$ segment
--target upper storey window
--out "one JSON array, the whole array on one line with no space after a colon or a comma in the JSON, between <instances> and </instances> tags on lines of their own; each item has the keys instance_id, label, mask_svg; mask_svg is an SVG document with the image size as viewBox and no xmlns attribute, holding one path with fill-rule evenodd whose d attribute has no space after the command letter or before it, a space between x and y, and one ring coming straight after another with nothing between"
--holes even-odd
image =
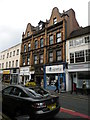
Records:
<instances>
[{"instance_id":1,"label":"upper storey window","mask_svg":"<svg viewBox=\"0 0 90 120\"><path fill-rule=\"evenodd\" d=\"M39 30L43 29L42 28L42 24L43 23L39 24Z\"/></svg>"},{"instance_id":2,"label":"upper storey window","mask_svg":"<svg viewBox=\"0 0 90 120\"><path fill-rule=\"evenodd\" d=\"M57 43L61 42L61 33L60 32L56 34L56 41Z\"/></svg>"},{"instance_id":3,"label":"upper storey window","mask_svg":"<svg viewBox=\"0 0 90 120\"><path fill-rule=\"evenodd\" d=\"M49 38L49 43L50 45L53 44L53 35L50 35Z\"/></svg>"},{"instance_id":4,"label":"upper storey window","mask_svg":"<svg viewBox=\"0 0 90 120\"><path fill-rule=\"evenodd\" d=\"M35 44L35 49L39 48L38 47L38 41L36 39Z\"/></svg>"},{"instance_id":5,"label":"upper storey window","mask_svg":"<svg viewBox=\"0 0 90 120\"><path fill-rule=\"evenodd\" d=\"M26 45L24 45L24 52L26 52Z\"/></svg>"},{"instance_id":6,"label":"upper storey window","mask_svg":"<svg viewBox=\"0 0 90 120\"><path fill-rule=\"evenodd\" d=\"M29 30L27 33L27 37L30 36Z\"/></svg>"},{"instance_id":7,"label":"upper storey window","mask_svg":"<svg viewBox=\"0 0 90 120\"><path fill-rule=\"evenodd\" d=\"M53 24L56 24L57 22L57 20L56 16L53 20Z\"/></svg>"},{"instance_id":8,"label":"upper storey window","mask_svg":"<svg viewBox=\"0 0 90 120\"><path fill-rule=\"evenodd\" d=\"M88 36L86 36L85 39L85 43L90 43L90 37Z\"/></svg>"},{"instance_id":9,"label":"upper storey window","mask_svg":"<svg viewBox=\"0 0 90 120\"><path fill-rule=\"evenodd\" d=\"M31 43L29 43L28 46L28 51L32 50L31 49Z\"/></svg>"},{"instance_id":10,"label":"upper storey window","mask_svg":"<svg viewBox=\"0 0 90 120\"><path fill-rule=\"evenodd\" d=\"M43 47L43 42L44 42L42 37L40 40L40 47Z\"/></svg>"}]
</instances>

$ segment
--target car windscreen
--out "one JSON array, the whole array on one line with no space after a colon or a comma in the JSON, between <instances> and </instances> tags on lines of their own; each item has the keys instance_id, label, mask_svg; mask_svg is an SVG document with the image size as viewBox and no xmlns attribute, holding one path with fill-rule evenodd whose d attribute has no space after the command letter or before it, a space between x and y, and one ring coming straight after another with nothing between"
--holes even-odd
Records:
<instances>
[{"instance_id":1,"label":"car windscreen","mask_svg":"<svg viewBox=\"0 0 90 120\"><path fill-rule=\"evenodd\" d=\"M30 94L34 95L32 96L41 97L45 97L49 95L49 92L44 89L40 87L29 87L31 88L26 88Z\"/></svg>"}]
</instances>

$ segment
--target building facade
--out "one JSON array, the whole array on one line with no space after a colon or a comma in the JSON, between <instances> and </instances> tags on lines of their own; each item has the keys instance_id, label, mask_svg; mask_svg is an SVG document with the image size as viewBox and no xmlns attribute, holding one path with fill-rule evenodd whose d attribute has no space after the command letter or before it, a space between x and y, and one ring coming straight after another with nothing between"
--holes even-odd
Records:
<instances>
[{"instance_id":1,"label":"building facade","mask_svg":"<svg viewBox=\"0 0 90 120\"><path fill-rule=\"evenodd\" d=\"M1 80L3 80L5 82L10 82L11 78L13 83L18 83L19 81L19 70L20 62L20 58L21 44L18 44L14 46L5 50L0 53L0 67L1 75L0 73L1 78L0 76Z\"/></svg>"},{"instance_id":2,"label":"building facade","mask_svg":"<svg viewBox=\"0 0 90 120\"><path fill-rule=\"evenodd\" d=\"M67 82L66 80L67 87L67 91L69 91L74 90L74 89L73 85L76 84L76 88L79 90L80 89L82 89L83 81L87 82L86 83L86 87L89 91L90 89L90 26L86 26L88 27L78 29L78 30L72 32L69 37L66 43L66 60L68 63L68 68L66 76Z\"/></svg>"},{"instance_id":3,"label":"building facade","mask_svg":"<svg viewBox=\"0 0 90 120\"><path fill-rule=\"evenodd\" d=\"M23 31L21 48L20 67L20 72L22 81L26 82L28 78L29 79L34 79L37 83L38 84L43 84L45 88L48 84L52 84L52 82L57 80L61 83L60 84L64 83L64 88L66 85L66 79L65 75L66 63L66 48L65 50L66 43L66 39L72 31L78 29L79 27L78 23L75 17L75 13L73 9L71 9L65 12L64 10L63 13L60 13L59 11L57 7L53 8L53 9L49 20L46 20L46 22L40 21L36 27L32 26L30 23L27 25L25 33Z\"/></svg>"}]
</instances>

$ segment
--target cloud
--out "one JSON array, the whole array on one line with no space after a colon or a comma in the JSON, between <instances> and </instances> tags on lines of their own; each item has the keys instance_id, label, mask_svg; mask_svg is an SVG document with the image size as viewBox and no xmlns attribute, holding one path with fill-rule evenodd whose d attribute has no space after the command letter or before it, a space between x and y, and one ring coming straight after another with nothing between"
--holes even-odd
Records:
<instances>
[{"instance_id":1,"label":"cloud","mask_svg":"<svg viewBox=\"0 0 90 120\"><path fill-rule=\"evenodd\" d=\"M22 30L13 28L14 27L11 28L7 26L2 26L0 29L0 51L7 49L10 47L12 47L12 45L15 45L21 42L21 38L22 34L21 36Z\"/></svg>"}]
</instances>

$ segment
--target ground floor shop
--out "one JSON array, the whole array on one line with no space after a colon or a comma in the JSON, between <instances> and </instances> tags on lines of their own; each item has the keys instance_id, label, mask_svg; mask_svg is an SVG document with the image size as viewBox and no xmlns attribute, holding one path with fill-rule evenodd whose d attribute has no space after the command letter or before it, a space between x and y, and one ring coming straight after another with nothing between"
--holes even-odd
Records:
<instances>
[{"instance_id":1,"label":"ground floor shop","mask_svg":"<svg viewBox=\"0 0 90 120\"><path fill-rule=\"evenodd\" d=\"M26 82L31 80L32 78L33 80L34 72L35 71L30 71L30 66L26 66L28 67L21 67L20 70L20 76L19 83L25 84Z\"/></svg>"},{"instance_id":2,"label":"ground floor shop","mask_svg":"<svg viewBox=\"0 0 90 120\"><path fill-rule=\"evenodd\" d=\"M19 78L19 68L10 68L12 69L4 70L3 69L2 80L4 82L10 83L17 84L18 84Z\"/></svg>"},{"instance_id":3,"label":"ground floor shop","mask_svg":"<svg viewBox=\"0 0 90 120\"><path fill-rule=\"evenodd\" d=\"M56 88L55 84L58 80L58 89L61 91L65 91L66 89L66 81L65 72L64 65L51 65L49 66L45 66L44 80L44 87L48 89L55 90Z\"/></svg>"},{"instance_id":4,"label":"ground floor shop","mask_svg":"<svg viewBox=\"0 0 90 120\"><path fill-rule=\"evenodd\" d=\"M83 89L83 83L85 80L86 88L89 92L90 88L90 71L87 64L78 64L80 65L75 65L69 66L68 72L66 76L67 81L66 79L67 83L67 90L70 91L75 91L76 89L80 91Z\"/></svg>"}]
</instances>

